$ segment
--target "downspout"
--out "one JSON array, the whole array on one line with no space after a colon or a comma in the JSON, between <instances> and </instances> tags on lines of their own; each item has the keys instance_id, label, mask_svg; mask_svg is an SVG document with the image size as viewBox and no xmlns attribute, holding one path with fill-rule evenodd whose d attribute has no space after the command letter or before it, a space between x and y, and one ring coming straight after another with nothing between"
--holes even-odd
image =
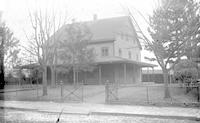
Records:
<instances>
[{"instance_id":1,"label":"downspout","mask_svg":"<svg viewBox=\"0 0 200 123\"><path fill-rule=\"evenodd\" d=\"M113 45L113 56L115 56L115 43L114 45L115 41L114 40Z\"/></svg>"}]
</instances>

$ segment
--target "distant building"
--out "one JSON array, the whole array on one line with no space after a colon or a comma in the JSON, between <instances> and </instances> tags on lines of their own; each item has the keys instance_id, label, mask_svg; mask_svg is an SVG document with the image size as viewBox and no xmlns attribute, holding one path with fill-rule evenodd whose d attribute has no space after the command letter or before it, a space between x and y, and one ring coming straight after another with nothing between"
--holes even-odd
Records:
<instances>
[{"instance_id":1,"label":"distant building","mask_svg":"<svg viewBox=\"0 0 200 123\"><path fill-rule=\"evenodd\" d=\"M146 70L142 70L142 82L149 82L160 83L164 83L164 79L162 70L160 69L154 69L156 70L152 69L144 69ZM175 82L172 71L171 74L169 71L168 77L169 83L174 83Z\"/></svg>"},{"instance_id":2,"label":"distant building","mask_svg":"<svg viewBox=\"0 0 200 123\"><path fill-rule=\"evenodd\" d=\"M148 82L163 83L164 82L163 75L163 73L161 69L154 69L156 70L150 69L144 69L146 70L142 70L142 82Z\"/></svg>"}]
</instances>

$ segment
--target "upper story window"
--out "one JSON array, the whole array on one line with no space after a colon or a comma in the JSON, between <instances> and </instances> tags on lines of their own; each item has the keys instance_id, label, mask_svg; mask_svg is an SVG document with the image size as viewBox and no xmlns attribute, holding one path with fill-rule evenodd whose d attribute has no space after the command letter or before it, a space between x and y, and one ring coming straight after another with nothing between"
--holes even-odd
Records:
<instances>
[{"instance_id":1,"label":"upper story window","mask_svg":"<svg viewBox=\"0 0 200 123\"><path fill-rule=\"evenodd\" d=\"M128 52L129 59L133 58L132 57L131 51Z\"/></svg>"},{"instance_id":2,"label":"upper story window","mask_svg":"<svg viewBox=\"0 0 200 123\"><path fill-rule=\"evenodd\" d=\"M108 56L109 55L109 51L108 47L102 47L101 52L102 56Z\"/></svg>"},{"instance_id":3,"label":"upper story window","mask_svg":"<svg viewBox=\"0 0 200 123\"><path fill-rule=\"evenodd\" d=\"M129 39L129 35L125 35L125 39L128 43Z\"/></svg>"},{"instance_id":4,"label":"upper story window","mask_svg":"<svg viewBox=\"0 0 200 123\"><path fill-rule=\"evenodd\" d=\"M120 47L119 52L119 56L122 56L122 51Z\"/></svg>"}]
</instances>

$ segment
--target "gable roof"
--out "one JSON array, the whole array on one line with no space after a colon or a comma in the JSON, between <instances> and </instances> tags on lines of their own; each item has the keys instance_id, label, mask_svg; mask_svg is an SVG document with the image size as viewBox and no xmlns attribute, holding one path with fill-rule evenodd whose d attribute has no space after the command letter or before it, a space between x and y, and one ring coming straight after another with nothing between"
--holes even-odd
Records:
<instances>
[{"instance_id":1,"label":"gable roof","mask_svg":"<svg viewBox=\"0 0 200 123\"><path fill-rule=\"evenodd\" d=\"M93 35L92 40L93 41L100 41L111 40L115 40L116 34L118 34L122 32L127 31L127 33L129 32L131 34L129 30L131 30L130 27L129 23L128 20L129 22L128 16L124 16L120 17L116 17L104 19L100 19L98 20L85 22L86 24L89 28Z\"/></svg>"},{"instance_id":2,"label":"gable roof","mask_svg":"<svg viewBox=\"0 0 200 123\"><path fill-rule=\"evenodd\" d=\"M135 37L135 39L137 42L140 48L141 48L141 45L139 41L136 36L137 36L134 26L131 21L130 17L128 16L122 16L118 17L115 17L103 19L99 19L91 21L81 22L80 23L86 24L89 28L92 34L92 38L90 42L90 43L97 42L101 42L114 41L116 39L116 35L120 33L125 33L131 36ZM65 25L65 26L61 28L58 32L58 33L63 31L69 25Z\"/></svg>"}]
</instances>

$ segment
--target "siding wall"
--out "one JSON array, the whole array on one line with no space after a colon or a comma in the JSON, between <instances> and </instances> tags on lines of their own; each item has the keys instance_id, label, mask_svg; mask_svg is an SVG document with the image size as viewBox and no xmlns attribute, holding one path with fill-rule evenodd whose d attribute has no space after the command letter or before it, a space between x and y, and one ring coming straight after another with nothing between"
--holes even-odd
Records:
<instances>
[{"instance_id":1,"label":"siding wall","mask_svg":"<svg viewBox=\"0 0 200 123\"><path fill-rule=\"evenodd\" d=\"M132 38L127 39L129 40L124 39L119 35L117 36L116 37L116 41L114 42L115 52L115 56L118 56L123 58L128 58L129 60L129 57L128 53L131 52L131 60L140 61L141 61L141 56L140 49L137 43L136 39ZM120 56L119 51L120 48L122 53L121 55L122 56Z\"/></svg>"}]
</instances>

